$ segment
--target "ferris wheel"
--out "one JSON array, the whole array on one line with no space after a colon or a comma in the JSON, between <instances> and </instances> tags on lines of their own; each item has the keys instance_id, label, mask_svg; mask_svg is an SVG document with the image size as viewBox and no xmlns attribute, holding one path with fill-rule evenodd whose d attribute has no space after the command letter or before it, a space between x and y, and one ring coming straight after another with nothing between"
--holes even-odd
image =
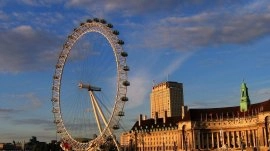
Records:
<instances>
[{"instance_id":1,"label":"ferris wheel","mask_svg":"<svg viewBox=\"0 0 270 151\"><path fill-rule=\"evenodd\" d=\"M124 42L118 38L119 32L113 29L113 25L108 23L103 19L94 18L90 19L83 23L70 34L64 44L55 67L55 72L53 77L52 96L52 110L54 117L54 122L56 126L57 132L61 137L61 147L65 150L105 150L109 147L113 147L118 150L121 150L115 136L115 131L121 128L119 123L124 114L124 104L128 101L127 92L127 88L130 84L127 77L128 68L126 61L128 54L123 49Z\"/></svg>"}]
</instances>

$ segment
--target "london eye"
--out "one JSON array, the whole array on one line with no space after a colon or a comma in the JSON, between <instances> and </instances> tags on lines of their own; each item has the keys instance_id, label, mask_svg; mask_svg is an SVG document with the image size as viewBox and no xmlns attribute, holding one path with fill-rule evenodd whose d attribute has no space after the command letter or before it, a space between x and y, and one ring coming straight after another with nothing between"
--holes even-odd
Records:
<instances>
[{"instance_id":1,"label":"london eye","mask_svg":"<svg viewBox=\"0 0 270 151\"><path fill-rule=\"evenodd\" d=\"M103 19L93 18L95 19L89 19L78 27L74 29L72 33L67 38L60 53L55 67L55 71L53 76L52 95L52 110L57 133L61 136L61 146L63 150L83 150L87 151L94 150L105 150L110 147L120 150L115 134L115 132L121 127L119 122L125 114L124 109L124 104L128 101L127 92L127 88L130 84L127 75L129 68L126 61L128 54L123 50L124 41L118 38L119 32L113 29L113 25L108 23Z\"/></svg>"}]
</instances>

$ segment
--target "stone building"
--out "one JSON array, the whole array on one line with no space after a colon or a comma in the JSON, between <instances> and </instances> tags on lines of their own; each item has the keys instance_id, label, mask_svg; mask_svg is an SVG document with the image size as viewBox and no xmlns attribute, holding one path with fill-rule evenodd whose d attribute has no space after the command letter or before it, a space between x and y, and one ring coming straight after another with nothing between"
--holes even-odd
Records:
<instances>
[{"instance_id":1,"label":"stone building","mask_svg":"<svg viewBox=\"0 0 270 151\"><path fill-rule=\"evenodd\" d=\"M182 106L184 106L183 86L183 84L182 83L167 81L168 82L163 82L153 86L152 91L150 95L150 106L151 118L153 118L156 116L163 118L166 111L166 113L168 117L175 116L181 116Z\"/></svg>"},{"instance_id":2,"label":"stone building","mask_svg":"<svg viewBox=\"0 0 270 151\"><path fill-rule=\"evenodd\" d=\"M248 93L248 90L244 82L241 87L241 92L240 105L238 106L218 108L206 108L188 109L185 107L180 116L173 116L169 117L165 112L161 119L156 113L153 118L147 119L141 115L138 121L133 126L129 132L126 132L121 135L121 145L124 150L153 151L157 151L159 150L164 151L213 150L254 150L267 151L270 147L270 99L256 104L250 104Z\"/></svg>"}]
</instances>

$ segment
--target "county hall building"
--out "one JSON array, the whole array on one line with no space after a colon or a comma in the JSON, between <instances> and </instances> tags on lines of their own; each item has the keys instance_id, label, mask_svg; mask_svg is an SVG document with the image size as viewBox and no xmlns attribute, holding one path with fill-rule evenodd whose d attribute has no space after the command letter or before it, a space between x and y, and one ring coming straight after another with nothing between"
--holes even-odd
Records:
<instances>
[{"instance_id":1,"label":"county hall building","mask_svg":"<svg viewBox=\"0 0 270 151\"><path fill-rule=\"evenodd\" d=\"M129 132L122 133L120 142L124 151L180 151L203 150L255 150L266 151L269 149L270 137L270 100L266 100L255 104L251 104L248 93L248 89L245 82L242 83L241 88L240 102L239 106L216 108L190 109L186 106L184 106L183 87L182 83L167 81L153 86L150 99L151 103L151 116L148 120L146 116L140 115L138 120L133 126Z\"/></svg>"}]
</instances>

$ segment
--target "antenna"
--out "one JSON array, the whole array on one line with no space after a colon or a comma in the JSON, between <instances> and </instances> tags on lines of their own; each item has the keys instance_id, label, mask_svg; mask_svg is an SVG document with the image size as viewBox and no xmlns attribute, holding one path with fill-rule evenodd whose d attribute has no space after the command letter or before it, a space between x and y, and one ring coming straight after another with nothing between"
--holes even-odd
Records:
<instances>
[{"instance_id":1,"label":"antenna","mask_svg":"<svg viewBox=\"0 0 270 151\"><path fill-rule=\"evenodd\" d=\"M155 80L152 81L152 86L155 86Z\"/></svg>"}]
</instances>

